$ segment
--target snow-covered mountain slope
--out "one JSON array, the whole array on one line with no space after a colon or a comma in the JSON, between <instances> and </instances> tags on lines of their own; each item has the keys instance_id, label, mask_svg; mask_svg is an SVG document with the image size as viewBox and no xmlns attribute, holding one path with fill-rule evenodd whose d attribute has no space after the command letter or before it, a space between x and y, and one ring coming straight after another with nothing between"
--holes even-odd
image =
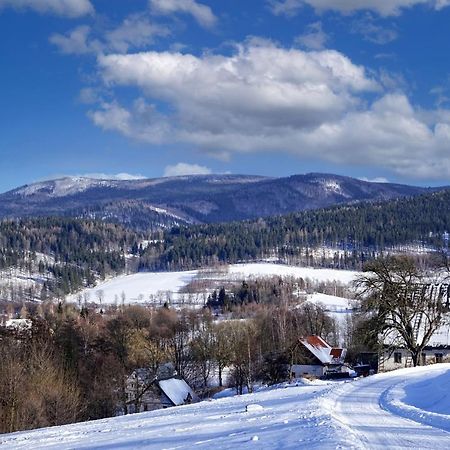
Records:
<instances>
[{"instance_id":1,"label":"snow-covered mountain slope","mask_svg":"<svg viewBox=\"0 0 450 450\"><path fill-rule=\"evenodd\" d=\"M281 178L276 178L240 175L205 175L150 179L126 180L104 180L81 177L69 177L27 185L0 195L0 217L16 217L54 215L103 218L141 227L159 221L154 215L155 207L188 223L205 223L258 218L364 200L385 200L429 192L426 188L386 183L372 183L348 177L329 174L307 174Z\"/></svg>"},{"instance_id":2,"label":"snow-covered mountain slope","mask_svg":"<svg viewBox=\"0 0 450 450\"><path fill-rule=\"evenodd\" d=\"M450 383L450 364L441 364L424 368L406 369L348 382L300 382L298 386L286 385L274 389L266 388L254 394L225 398L151 412L0 436L1 449L139 449L254 449L340 449L344 448L361 449L444 449L450 446L450 430L444 422L450 418L450 405L445 397L432 406L422 403L418 404L418 391L422 397ZM420 414L409 414L408 407L414 407ZM403 402L403 409L391 406L396 402ZM424 383L419 391L413 387L418 383Z\"/></svg>"},{"instance_id":3,"label":"snow-covered mountain slope","mask_svg":"<svg viewBox=\"0 0 450 450\"><path fill-rule=\"evenodd\" d=\"M89 189L99 188L103 187L110 188L117 186L117 182L110 180L100 180L83 177L66 177L64 178L40 182L33 184L24 186L12 192L19 197L32 197L37 196L54 197L54 198L74 195L85 191Z\"/></svg>"}]
</instances>

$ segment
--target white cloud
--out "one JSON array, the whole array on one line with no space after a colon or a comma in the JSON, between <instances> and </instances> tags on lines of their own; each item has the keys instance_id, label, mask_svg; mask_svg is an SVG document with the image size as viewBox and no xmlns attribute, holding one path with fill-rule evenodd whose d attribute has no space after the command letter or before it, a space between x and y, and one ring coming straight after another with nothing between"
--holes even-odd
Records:
<instances>
[{"instance_id":1,"label":"white cloud","mask_svg":"<svg viewBox=\"0 0 450 450\"><path fill-rule=\"evenodd\" d=\"M153 13L161 15L170 15L176 13L183 13L191 15L200 25L207 28L211 28L215 26L217 19L210 7L194 0L148 0Z\"/></svg>"},{"instance_id":2,"label":"white cloud","mask_svg":"<svg viewBox=\"0 0 450 450\"><path fill-rule=\"evenodd\" d=\"M314 50L320 50L324 48L328 40L328 36L323 30L321 22L316 22L309 25L305 33L296 37L295 40L296 43L306 48Z\"/></svg>"},{"instance_id":3,"label":"white cloud","mask_svg":"<svg viewBox=\"0 0 450 450\"><path fill-rule=\"evenodd\" d=\"M88 173L76 176L95 179L106 180L116 180L120 181L127 180L139 180L148 178L139 174L132 174L124 172L118 173L117 174L101 173L96 172L94 173Z\"/></svg>"},{"instance_id":4,"label":"white cloud","mask_svg":"<svg viewBox=\"0 0 450 450\"><path fill-rule=\"evenodd\" d=\"M359 177L359 180L374 183L388 183L389 181L387 178L381 177L370 178L364 177Z\"/></svg>"},{"instance_id":5,"label":"white cloud","mask_svg":"<svg viewBox=\"0 0 450 450\"><path fill-rule=\"evenodd\" d=\"M164 116L158 113L153 105L146 102L141 98L137 98L129 110L123 107L116 102L103 102L99 109L89 111L88 115L95 124L104 130L117 131L126 136L139 141L154 143L163 143L171 140L175 135L169 123Z\"/></svg>"},{"instance_id":6,"label":"white cloud","mask_svg":"<svg viewBox=\"0 0 450 450\"><path fill-rule=\"evenodd\" d=\"M209 155L224 159L236 152L288 152L302 158L313 158L334 163L378 167L409 177L436 179L450 176L450 110L423 111L414 107L394 79L379 75L388 92L382 91L378 82L369 77L364 67L359 66L337 51L307 51L280 48L265 42L250 41L238 47L235 54L229 56L206 54L201 57L185 54L162 52L151 52L129 55L111 55L98 57L99 70L106 86L113 90L116 85L133 86L141 90L141 96L130 105L123 105L116 101L105 103L88 113L95 124L106 130L113 130L135 139L150 143L167 144L182 143L201 150ZM163 110L158 110L157 104L165 105Z\"/></svg>"},{"instance_id":7,"label":"white cloud","mask_svg":"<svg viewBox=\"0 0 450 450\"><path fill-rule=\"evenodd\" d=\"M95 54L106 52L114 52L125 53L131 49L140 49L153 44L156 37L166 36L170 34L169 28L151 22L144 14L133 14L129 16L117 27L105 32L102 38L94 38L92 30L89 26L83 25L77 27L65 34L55 33L50 36L49 41L56 46L62 53L69 54L86 54L90 53Z\"/></svg>"},{"instance_id":8,"label":"white cloud","mask_svg":"<svg viewBox=\"0 0 450 450\"><path fill-rule=\"evenodd\" d=\"M316 125L327 119L335 118L358 104L359 100L353 93L376 90L378 85L366 76L364 69L351 63L348 58L336 51L309 52L293 49L287 50L268 45L250 45L239 46L237 53L229 57L209 54L202 57L185 54L162 52L151 52L128 55L116 55L100 56L98 62L105 83L112 86L118 84L141 87L148 97L170 102L177 110L187 132L191 130L195 134L200 124L205 133L216 134L224 127L246 130L256 125L271 127L308 127Z\"/></svg>"},{"instance_id":9,"label":"white cloud","mask_svg":"<svg viewBox=\"0 0 450 450\"><path fill-rule=\"evenodd\" d=\"M90 27L86 25L80 25L65 35L55 33L50 36L49 41L56 46L62 53L69 54L85 54L96 51L92 42L88 42L88 38L91 31Z\"/></svg>"},{"instance_id":10,"label":"white cloud","mask_svg":"<svg viewBox=\"0 0 450 450\"><path fill-rule=\"evenodd\" d=\"M450 6L450 0L436 0L435 4L436 2L435 8L438 10L442 9L448 6Z\"/></svg>"},{"instance_id":11,"label":"white cloud","mask_svg":"<svg viewBox=\"0 0 450 450\"><path fill-rule=\"evenodd\" d=\"M439 107L450 102L450 97L448 92L448 88L447 88L443 86L436 86L430 90L430 94L434 95L436 97L435 104Z\"/></svg>"},{"instance_id":12,"label":"white cloud","mask_svg":"<svg viewBox=\"0 0 450 450\"><path fill-rule=\"evenodd\" d=\"M376 44L383 45L391 42L397 39L398 35L397 31L392 27L387 27L383 25L378 24L373 16L369 12L361 18L355 21L351 28L352 33L357 33L363 36L365 40L369 41Z\"/></svg>"},{"instance_id":13,"label":"white cloud","mask_svg":"<svg viewBox=\"0 0 450 450\"><path fill-rule=\"evenodd\" d=\"M0 9L4 7L11 7L19 10L24 9L29 9L43 14L47 13L73 18L80 17L85 15L94 14L94 8L90 0L0 0Z\"/></svg>"},{"instance_id":14,"label":"white cloud","mask_svg":"<svg viewBox=\"0 0 450 450\"><path fill-rule=\"evenodd\" d=\"M120 26L106 33L105 37L109 50L125 53L131 48L142 48L154 42L154 38L158 36L166 36L170 34L168 28L151 22L145 15L137 14L133 14L126 18Z\"/></svg>"},{"instance_id":15,"label":"white cloud","mask_svg":"<svg viewBox=\"0 0 450 450\"><path fill-rule=\"evenodd\" d=\"M90 104L95 104L101 101L101 96L100 96L98 91L95 89L91 87L85 87L80 90L78 97L78 101L83 104L89 105Z\"/></svg>"},{"instance_id":16,"label":"white cloud","mask_svg":"<svg viewBox=\"0 0 450 450\"><path fill-rule=\"evenodd\" d=\"M196 164L190 164L181 162L175 165L170 165L165 168L163 177L169 177L191 175L207 175L212 173L211 169L207 167Z\"/></svg>"},{"instance_id":17,"label":"white cloud","mask_svg":"<svg viewBox=\"0 0 450 450\"><path fill-rule=\"evenodd\" d=\"M439 10L450 5L450 0L268 0L274 14L279 15L285 15L289 16L296 15L304 5L309 5L319 12L330 10L336 11L345 14L353 13L357 11L364 10L376 12L382 16L393 16L401 14L402 9L410 8L420 4L429 6L437 10Z\"/></svg>"}]
</instances>

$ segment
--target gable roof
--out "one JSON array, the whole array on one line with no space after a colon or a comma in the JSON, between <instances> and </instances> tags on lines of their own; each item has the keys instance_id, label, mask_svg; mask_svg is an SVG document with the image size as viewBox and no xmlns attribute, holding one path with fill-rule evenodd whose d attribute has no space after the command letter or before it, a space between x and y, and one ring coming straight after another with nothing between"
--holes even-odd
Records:
<instances>
[{"instance_id":1,"label":"gable roof","mask_svg":"<svg viewBox=\"0 0 450 450\"><path fill-rule=\"evenodd\" d=\"M325 341L319 336L315 335L311 335L299 340L322 364L343 364L346 353L346 349L338 348L333 348Z\"/></svg>"},{"instance_id":2,"label":"gable roof","mask_svg":"<svg viewBox=\"0 0 450 450\"><path fill-rule=\"evenodd\" d=\"M184 404L189 396L190 394L191 401L197 401L198 397L184 380L175 378L171 378L164 380L160 380L158 384L163 393L169 398L172 403L176 406Z\"/></svg>"}]
</instances>

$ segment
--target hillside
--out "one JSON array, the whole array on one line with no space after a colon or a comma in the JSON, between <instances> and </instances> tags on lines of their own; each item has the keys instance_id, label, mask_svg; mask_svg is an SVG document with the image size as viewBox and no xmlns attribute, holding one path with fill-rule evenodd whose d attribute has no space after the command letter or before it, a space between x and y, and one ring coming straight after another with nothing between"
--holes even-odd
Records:
<instances>
[{"instance_id":1,"label":"hillside","mask_svg":"<svg viewBox=\"0 0 450 450\"><path fill-rule=\"evenodd\" d=\"M117 274L125 271L127 254L138 251L138 242L143 238L137 233L129 231L118 225L104 223L99 221L79 220L64 218L39 218L23 220L6 220L0 222L0 299L18 297L19 301L27 300L43 299L50 295L64 295L87 285L92 285L109 274ZM5 280L7 285L3 286Z\"/></svg>"},{"instance_id":2,"label":"hillside","mask_svg":"<svg viewBox=\"0 0 450 450\"><path fill-rule=\"evenodd\" d=\"M263 389L256 393L156 411L44 429L10 434L0 436L0 445L6 449L43 448L114 449L149 448L154 449L167 448L192 449L277 448L281 449L308 448L332 449L341 448L447 448L450 437L450 410L447 396L436 397L435 393L450 384L450 369L448 363L431 366L406 369L374 376L348 383L300 382L296 385L284 385L274 389ZM433 405L426 401L427 395L436 400Z\"/></svg>"},{"instance_id":3,"label":"hillside","mask_svg":"<svg viewBox=\"0 0 450 450\"><path fill-rule=\"evenodd\" d=\"M360 268L363 262L381 252L403 248L418 252L445 248L449 245L444 234L450 230L450 190L408 198L398 199L385 202L365 202L352 205L345 205L250 221L173 228L161 234L160 241L152 243L141 255L141 269L178 270L222 262L233 263L241 261L275 257L283 261L312 265L323 265L338 268ZM323 253L313 249L324 249Z\"/></svg>"},{"instance_id":4,"label":"hillside","mask_svg":"<svg viewBox=\"0 0 450 450\"><path fill-rule=\"evenodd\" d=\"M209 223L234 221L279 215L295 212L363 201L387 200L404 196L412 196L431 191L426 188L386 183L372 183L338 175L312 173L282 178L236 175L203 175L141 180L101 180L78 177L72 177L41 182L21 187L0 195L0 218L43 216L64 216L106 220L141 229L156 228L195 223Z\"/></svg>"},{"instance_id":5,"label":"hillside","mask_svg":"<svg viewBox=\"0 0 450 450\"><path fill-rule=\"evenodd\" d=\"M365 202L248 221L175 227L165 231L142 233L122 226L89 219L43 218L0 221L0 299L12 298L13 291L25 298L38 299L47 295L64 295L94 284L108 275L139 271L171 271L190 270L221 263L229 264L266 259L297 265L360 270L364 262L386 251L427 252L449 248L445 237L450 228L450 190L381 202ZM18 291L14 284L22 285Z\"/></svg>"}]
</instances>

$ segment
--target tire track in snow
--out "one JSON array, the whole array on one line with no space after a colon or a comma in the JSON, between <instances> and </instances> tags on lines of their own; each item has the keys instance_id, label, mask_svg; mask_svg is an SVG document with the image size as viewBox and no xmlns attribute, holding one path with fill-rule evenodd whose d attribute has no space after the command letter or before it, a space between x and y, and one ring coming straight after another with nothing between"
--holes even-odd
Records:
<instances>
[{"instance_id":1,"label":"tire track in snow","mask_svg":"<svg viewBox=\"0 0 450 450\"><path fill-rule=\"evenodd\" d=\"M444 368L437 366L424 368L399 370L395 372L377 375L346 384L336 389L333 396L327 403L331 411L332 418L344 425L346 429L352 433L357 447L367 449L439 449L450 448L450 433L432 426L422 424L408 418L402 417L389 410L383 408L383 399L392 388L401 383L415 383L421 376L423 380L425 369L428 376L434 377L442 374Z\"/></svg>"}]
</instances>

